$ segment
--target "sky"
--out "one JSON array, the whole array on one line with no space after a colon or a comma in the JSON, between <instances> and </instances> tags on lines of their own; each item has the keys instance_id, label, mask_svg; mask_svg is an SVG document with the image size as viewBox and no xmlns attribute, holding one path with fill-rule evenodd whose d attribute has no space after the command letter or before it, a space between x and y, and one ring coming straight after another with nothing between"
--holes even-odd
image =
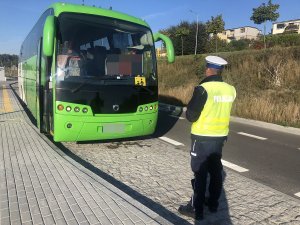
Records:
<instances>
[{"instance_id":1,"label":"sky","mask_svg":"<svg viewBox=\"0 0 300 225\"><path fill-rule=\"evenodd\" d=\"M155 0L151 1L139 0L66 0L62 2L80 4L84 3L87 5L105 8L111 7L115 10L121 12L144 19L150 26L153 32L178 24L182 21L187 21L191 22L196 21L197 14L200 22L206 22L211 19L211 16L215 16L222 14L225 24L225 29L235 28L245 26L254 26L263 31L263 26L254 24L250 19L252 13L252 9L257 7L268 0L180 0ZM52 0L0 0L0 54L19 54L20 47L23 41L42 13L53 3L58 1ZM273 0L272 2L280 5L278 12L281 14L277 21L282 21L296 19L300 19L300 0ZM267 32L271 31L272 22L267 23Z\"/></svg>"}]
</instances>

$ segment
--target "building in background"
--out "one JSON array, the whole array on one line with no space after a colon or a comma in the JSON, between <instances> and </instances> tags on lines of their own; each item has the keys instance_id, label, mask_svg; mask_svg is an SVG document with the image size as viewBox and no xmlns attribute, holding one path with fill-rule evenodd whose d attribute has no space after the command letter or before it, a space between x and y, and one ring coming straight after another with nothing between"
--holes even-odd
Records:
<instances>
[{"instance_id":1,"label":"building in background","mask_svg":"<svg viewBox=\"0 0 300 225\"><path fill-rule=\"evenodd\" d=\"M0 81L6 81L5 72L5 67L0 67Z\"/></svg>"},{"instance_id":2,"label":"building in background","mask_svg":"<svg viewBox=\"0 0 300 225\"><path fill-rule=\"evenodd\" d=\"M166 57L167 56L166 49L162 47L160 48L156 48L156 56L159 57Z\"/></svg>"},{"instance_id":3,"label":"building in background","mask_svg":"<svg viewBox=\"0 0 300 225\"><path fill-rule=\"evenodd\" d=\"M290 33L300 33L299 24L300 26L300 19L295 19L297 20L291 20L279 22L273 23L272 30L272 34Z\"/></svg>"},{"instance_id":4,"label":"building in background","mask_svg":"<svg viewBox=\"0 0 300 225\"><path fill-rule=\"evenodd\" d=\"M225 41L229 42L233 40L239 40L243 39L254 40L258 39L258 37L261 33L262 32L258 29L254 27L248 26L244 26L246 27L242 27L224 30L222 33L217 33L218 37L222 40L227 40Z\"/></svg>"}]
</instances>

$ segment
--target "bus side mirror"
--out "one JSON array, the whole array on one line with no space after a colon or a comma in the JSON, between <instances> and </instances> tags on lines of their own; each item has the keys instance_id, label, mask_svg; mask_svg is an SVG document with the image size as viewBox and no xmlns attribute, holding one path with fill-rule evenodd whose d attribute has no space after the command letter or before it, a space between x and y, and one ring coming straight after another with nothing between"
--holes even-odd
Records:
<instances>
[{"instance_id":1,"label":"bus side mirror","mask_svg":"<svg viewBox=\"0 0 300 225\"><path fill-rule=\"evenodd\" d=\"M156 42L162 40L165 44L167 52L167 56L168 60L169 63L173 63L175 61L175 57L173 44L170 38L165 35L164 35L160 33L156 33L152 36L154 36L154 42Z\"/></svg>"},{"instance_id":2,"label":"bus side mirror","mask_svg":"<svg viewBox=\"0 0 300 225\"><path fill-rule=\"evenodd\" d=\"M53 55L54 45L55 26L55 23L54 16L48 16L46 19L44 26L43 33L43 53L45 56L50 57Z\"/></svg>"}]
</instances>

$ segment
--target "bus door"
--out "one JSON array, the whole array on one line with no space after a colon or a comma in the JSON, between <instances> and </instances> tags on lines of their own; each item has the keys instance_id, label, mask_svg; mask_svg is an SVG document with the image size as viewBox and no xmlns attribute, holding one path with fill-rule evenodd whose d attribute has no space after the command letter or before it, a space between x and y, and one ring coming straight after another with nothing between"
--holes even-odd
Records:
<instances>
[{"instance_id":1,"label":"bus door","mask_svg":"<svg viewBox=\"0 0 300 225\"><path fill-rule=\"evenodd\" d=\"M40 39L38 45L37 55L36 62L36 100L35 98L36 105L36 118L37 126L40 130L41 132L42 128L42 113L43 109L42 100L43 86L41 83L41 51L42 39Z\"/></svg>"}]
</instances>

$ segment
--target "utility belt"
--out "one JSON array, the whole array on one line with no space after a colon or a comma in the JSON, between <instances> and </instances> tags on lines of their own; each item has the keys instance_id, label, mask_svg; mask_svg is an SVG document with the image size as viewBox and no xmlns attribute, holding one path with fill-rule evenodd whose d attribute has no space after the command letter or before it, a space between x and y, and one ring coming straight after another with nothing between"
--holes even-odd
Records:
<instances>
[{"instance_id":1,"label":"utility belt","mask_svg":"<svg viewBox=\"0 0 300 225\"><path fill-rule=\"evenodd\" d=\"M192 140L205 141L227 141L228 137L229 136L222 136L218 137L214 136L203 136L192 134L191 133L191 138Z\"/></svg>"}]
</instances>

